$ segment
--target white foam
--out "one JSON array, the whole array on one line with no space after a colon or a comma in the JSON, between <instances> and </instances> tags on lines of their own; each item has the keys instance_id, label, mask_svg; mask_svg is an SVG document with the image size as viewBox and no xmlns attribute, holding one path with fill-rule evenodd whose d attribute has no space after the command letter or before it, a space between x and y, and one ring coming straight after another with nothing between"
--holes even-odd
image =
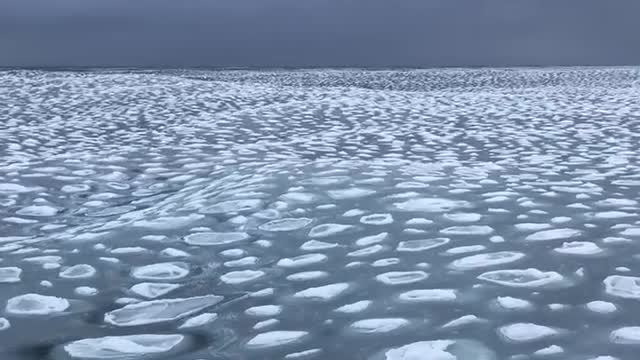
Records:
<instances>
[{"instance_id":1,"label":"white foam","mask_svg":"<svg viewBox=\"0 0 640 360\"><path fill-rule=\"evenodd\" d=\"M104 321L110 324L118 326L134 326L158 323L178 320L185 317L217 304L223 300L223 296L208 295L186 298L156 300L127 305L122 308L106 313L104 317Z\"/></svg>"},{"instance_id":2,"label":"white foam","mask_svg":"<svg viewBox=\"0 0 640 360\"><path fill-rule=\"evenodd\" d=\"M49 315L63 312L69 308L71 303L66 299L62 298L31 293L27 294L21 295L9 299L5 309L7 313L17 315Z\"/></svg>"}]
</instances>

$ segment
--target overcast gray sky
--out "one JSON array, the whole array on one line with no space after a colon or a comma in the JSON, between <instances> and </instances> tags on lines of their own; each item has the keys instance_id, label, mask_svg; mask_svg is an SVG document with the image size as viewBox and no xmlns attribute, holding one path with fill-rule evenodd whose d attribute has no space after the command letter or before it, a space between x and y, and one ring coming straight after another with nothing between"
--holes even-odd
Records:
<instances>
[{"instance_id":1,"label":"overcast gray sky","mask_svg":"<svg viewBox=\"0 0 640 360\"><path fill-rule=\"evenodd\" d=\"M640 0L0 0L0 66L311 66L460 66L640 64Z\"/></svg>"}]
</instances>

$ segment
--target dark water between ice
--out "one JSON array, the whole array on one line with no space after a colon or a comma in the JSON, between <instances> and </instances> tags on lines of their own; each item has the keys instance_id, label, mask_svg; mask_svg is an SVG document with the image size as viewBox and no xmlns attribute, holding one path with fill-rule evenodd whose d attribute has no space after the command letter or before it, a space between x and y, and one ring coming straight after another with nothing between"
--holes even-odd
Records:
<instances>
[{"instance_id":1,"label":"dark water between ice","mask_svg":"<svg viewBox=\"0 0 640 360\"><path fill-rule=\"evenodd\" d=\"M638 70L631 68L385 71L277 71L54 72L8 71L0 75L0 162L0 360L81 359L370 359L374 360L637 359L640 349L640 215L639 211L640 83Z\"/></svg>"}]
</instances>

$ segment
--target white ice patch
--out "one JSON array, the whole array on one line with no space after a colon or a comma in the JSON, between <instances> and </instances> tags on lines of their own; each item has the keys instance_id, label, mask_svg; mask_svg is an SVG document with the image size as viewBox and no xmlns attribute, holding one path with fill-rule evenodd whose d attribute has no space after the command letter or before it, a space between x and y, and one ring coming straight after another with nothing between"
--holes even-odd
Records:
<instances>
[{"instance_id":1,"label":"white ice patch","mask_svg":"<svg viewBox=\"0 0 640 360\"><path fill-rule=\"evenodd\" d=\"M604 279L605 292L613 296L630 299L640 299L640 277L625 276L617 275L611 275Z\"/></svg>"},{"instance_id":2,"label":"white ice patch","mask_svg":"<svg viewBox=\"0 0 640 360\"><path fill-rule=\"evenodd\" d=\"M567 239L575 237L581 235L581 231L579 230L568 228L559 228L557 229L545 230L533 233L525 238L525 240L530 241L549 241Z\"/></svg>"},{"instance_id":3,"label":"white ice patch","mask_svg":"<svg viewBox=\"0 0 640 360\"><path fill-rule=\"evenodd\" d=\"M498 334L506 340L506 341L516 343L521 343L537 341L559 335L560 333L557 329L532 323L515 323L503 326L498 329Z\"/></svg>"},{"instance_id":4,"label":"white ice patch","mask_svg":"<svg viewBox=\"0 0 640 360\"><path fill-rule=\"evenodd\" d=\"M317 279L325 278L329 276L329 274L325 271L307 271L305 272L301 272L288 275L286 278L289 281L307 281Z\"/></svg>"},{"instance_id":5,"label":"white ice patch","mask_svg":"<svg viewBox=\"0 0 640 360\"><path fill-rule=\"evenodd\" d=\"M168 294L168 293L181 287L182 286L178 284L166 283L156 283L144 282L132 286L130 290L136 294L144 297L150 299L154 299L161 296Z\"/></svg>"},{"instance_id":6,"label":"white ice patch","mask_svg":"<svg viewBox=\"0 0 640 360\"><path fill-rule=\"evenodd\" d=\"M6 330L10 328L11 326L11 324L9 320L5 318L1 317L0 318L0 331Z\"/></svg>"},{"instance_id":7,"label":"white ice patch","mask_svg":"<svg viewBox=\"0 0 640 360\"><path fill-rule=\"evenodd\" d=\"M281 259L277 262L277 266L288 268L294 268L307 266L327 261L329 259L326 255L318 253L312 253L308 254L300 255L293 258L285 258Z\"/></svg>"},{"instance_id":8,"label":"white ice patch","mask_svg":"<svg viewBox=\"0 0 640 360\"><path fill-rule=\"evenodd\" d=\"M350 329L355 332L364 334L383 333L388 333L406 326L410 323L408 320L401 318L377 318L373 319L368 319L360 320L355 322L350 325Z\"/></svg>"},{"instance_id":9,"label":"white ice patch","mask_svg":"<svg viewBox=\"0 0 640 360\"><path fill-rule=\"evenodd\" d=\"M373 302L370 300L364 300L349 304L346 304L334 310L337 312L348 314L358 313L364 311L369 307L370 307Z\"/></svg>"},{"instance_id":10,"label":"white ice patch","mask_svg":"<svg viewBox=\"0 0 640 360\"><path fill-rule=\"evenodd\" d=\"M576 255L589 256L601 254L605 251L595 243L591 242L573 241L575 242L567 242L563 243L562 247L556 248L555 247L554 251L561 254L572 255Z\"/></svg>"},{"instance_id":11,"label":"white ice patch","mask_svg":"<svg viewBox=\"0 0 640 360\"><path fill-rule=\"evenodd\" d=\"M506 296L504 297L496 297L496 304L502 309L510 311L522 311L529 310L533 309L533 305L530 301L518 298Z\"/></svg>"},{"instance_id":12,"label":"white ice patch","mask_svg":"<svg viewBox=\"0 0 640 360\"><path fill-rule=\"evenodd\" d=\"M530 268L528 269L520 269L498 270L486 272L478 276L478 279L485 281L510 287L521 288L538 288L556 284L563 281L565 277L554 271L544 272L534 268Z\"/></svg>"},{"instance_id":13,"label":"white ice patch","mask_svg":"<svg viewBox=\"0 0 640 360\"><path fill-rule=\"evenodd\" d=\"M58 209L48 205L31 205L33 206L28 206L21 209L15 213L22 216L43 217L49 217L54 216L58 213Z\"/></svg>"},{"instance_id":14,"label":"white ice patch","mask_svg":"<svg viewBox=\"0 0 640 360\"><path fill-rule=\"evenodd\" d=\"M403 302L451 302L457 300L457 291L453 289L414 289L402 293L398 295L398 299Z\"/></svg>"},{"instance_id":15,"label":"white ice patch","mask_svg":"<svg viewBox=\"0 0 640 360\"><path fill-rule=\"evenodd\" d=\"M29 294L20 295L9 299L5 309L7 313L15 315L49 315L63 312L69 308L71 303L66 299L57 297L40 295L40 294L29 293Z\"/></svg>"},{"instance_id":16,"label":"white ice patch","mask_svg":"<svg viewBox=\"0 0 640 360\"><path fill-rule=\"evenodd\" d=\"M97 273L96 269L92 266L87 264L78 264L80 265L75 265L65 269L59 273L59 277L67 279L83 279L93 277Z\"/></svg>"},{"instance_id":17,"label":"white ice patch","mask_svg":"<svg viewBox=\"0 0 640 360\"><path fill-rule=\"evenodd\" d=\"M482 219L482 215L477 213L448 213L450 214L445 214L444 217L449 220L456 222L464 222L462 223L475 222L479 221Z\"/></svg>"},{"instance_id":18,"label":"white ice patch","mask_svg":"<svg viewBox=\"0 0 640 360\"><path fill-rule=\"evenodd\" d=\"M191 245L200 246L210 246L225 245L249 239L250 236L244 232L199 232L201 233L196 233L185 236L184 240L187 244Z\"/></svg>"},{"instance_id":19,"label":"white ice patch","mask_svg":"<svg viewBox=\"0 0 640 360\"><path fill-rule=\"evenodd\" d=\"M467 225L465 226L455 226L446 228L441 230L440 233L448 235L474 235L479 236L484 235L488 235L494 232L493 228L487 225Z\"/></svg>"},{"instance_id":20,"label":"white ice patch","mask_svg":"<svg viewBox=\"0 0 640 360\"><path fill-rule=\"evenodd\" d=\"M300 249L306 251L315 251L333 248L337 247L339 245L336 243L331 243L322 241L314 240L310 240L303 243L300 247Z\"/></svg>"},{"instance_id":21,"label":"white ice patch","mask_svg":"<svg viewBox=\"0 0 640 360\"><path fill-rule=\"evenodd\" d=\"M22 269L18 267L2 267L4 268L0 268L0 283L16 283L21 281L21 279Z\"/></svg>"},{"instance_id":22,"label":"white ice patch","mask_svg":"<svg viewBox=\"0 0 640 360\"><path fill-rule=\"evenodd\" d=\"M226 273L220 276L220 280L226 284L235 285L244 283L256 280L264 276L266 272L259 270L242 270L238 271L234 271Z\"/></svg>"},{"instance_id":23,"label":"white ice patch","mask_svg":"<svg viewBox=\"0 0 640 360\"><path fill-rule=\"evenodd\" d=\"M410 199L403 202L393 204L396 210L410 212L447 212L461 208L465 208L471 205L465 201L459 201L441 198L417 198L415 199Z\"/></svg>"},{"instance_id":24,"label":"white ice patch","mask_svg":"<svg viewBox=\"0 0 640 360\"><path fill-rule=\"evenodd\" d=\"M640 345L640 326L630 326L628 327L624 327L611 331L610 338L611 342L618 344L631 345Z\"/></svg>"},{"instance_id":25,"label":"white ice patch","mask_svg":"<svg viewBox=\"0 0 640 360\"><path fill-rule=\"evenodd\" d=\"M393 272L388 272L377 275L376 278L378 281L388 285L398 285L414 283L422 281L428 278L429 274L423 271L391 271Z\"/></svg>"},{"instance_id":26,"label":"white ice patch","mask_svg":"<svg viewBox=\"0 0 640 360\"><path fill-rule=\"evenodd\" d=\"M384 214L372 214L361 217L360 221L362 224L371 225L387 225L391 224L395 221L394 220L391 214L386 213Z\"/></svg>"},{"instance_id":27,"label":"white ice patch","mask_svg":"<svg viewBox=\"0 0 640 360\"><path fill-rule=\"evenodd\" d=\"M402 252L416 252L423 251L439 247L448 244L451 240L448 238L433 238L429 239L409 240L400 242L397 247L397 251Z\"/></svg>"},{"instance_id":28,"label":"white ice patch","mask_svg":"<svg viewBox=\"0 0 640 360\"><path fill-rule=\"evenodd\" d=\"M325 301L329 301L336 298L348 290L350 286L348 283L337 283L316 287L312 287L295 293L293 296L297 298L301 298L310 300Z\"/></svg>"},{"instance_id":29,"label":"white ice patch","mask_svg":"<svg viewBox=\"0 0 640 360\"><path fill-rule=\"evenodd\" d=\"M253 349L259 349L268 348L286 345L304 340L309 334L307 331L287 331L281 330L279 331L274 331L258 334L247 342L247 347Z\"/></svg>"},{"instance_id":30,"label":"white ice patch","mask_svg":"<svg viewBox=\"0 0 640 360\"><path fill-rule=\"evenodd\" d=\"M250 316L261 317L272 317L278 315L282 312L282 306L276 305L262 305L260 306L256 306L246 309L245 313Z\"/></svg>"},{"instance_id":31,"label":"white ice patch","mask_svg":"<svg viewBox=\"0 0 640 360\"><path fill-rule=\"evenodd\" d=\"M462 246L448 249L444 253L448 255L456 255L468 253L477 252L483 251L487 249L487 247L483 245L470 245L466 246Z\"/></svg>"},{"instance_id":32,"label":"white ice patch","mask_svg":"<svg viewBox=\"0 0 640 360\"><path fill-rule=\"evenodd\" d=\"M118 326L134 326L158 323L178 320L185 317L217 304L223 300L223 296L208 295L186 298L156 300L131 304L119 309L106 313L104 317L104 321L110 324Z\"/></svg>"},{"instance_id":33,"label":"white ice patch","mask_svg":"<svg viewBox=\"0 0 640 360\"><path fill-rule=\"evenodd\" d=\"M376 191L370 189L354 187L352 188L343 189L329 190L328 193L329 197L336 200L340 200L353 199L360 198L372 195L376 193Z\"/></svg>"},{"instance_id":34,"label":"white ice patch","mask_svg":"<svg viewBox=\"0 0 640 360\"><path fill-rule=\"evenodd\" d=\"M195 222L204 218L204 215L196 214L192 214L187 216L165 217L160 217L155 219L143 220L134 221L133 226L147 229L163 231L177 229L186 227Z\"/></svg>"},{"instance_id":35,"label":"white ice patch","mask_svg":"<svg viewBox=\"0 0 640 360\"><path fill-rule=\"evenodd\" d=\"M388 350L384 351L380 356L373 359L378 360L496 360L495 354L491 350L481 343L471 340L457 339L459 340L444 340L422 341L412 343Z\"/></svg>"},{"instance_id":36,"label":"white ice patch","mask_svg":"<svg viewBox=\"0 0 640 360\"><path fill-rule=\"evenodd\" d=\"M472 270L480 268L503 265L518 261L524 258L525 254L517 252L507 251L473 255L461 258L454 261L450 264L450 268L461 271Z\"/></svg>"},{"instance_id":37,"label":"white ice patch","mask_svg":"<svg viewBox=\"0 0 640 360\"><path fill-rule=\"evenodd\" d=\"M110 336L99 338L92 338L75 341L64 346L64 349L71 358L82 359L102 359L125 360L139 358L144 358L158 354L162 354L170 351L179 345L185 339L183 335L162 335L140 334L141 335Z\"/></svg>"},{"instance_id":38,"label":"white ice patch","mask_svg":"<svg viewBox=\"0 0 640 360\"><path fill-rule=\"evenodd\" d=\"M200 212L206 214L224 214L243 213L256 211L263 206L263 201L259 199L241 199L237 200L231 200L225 201L200 209Z\"/></svg>"},{"instance_id":39,"label":"white ice patch","mask_svg":"<svg viewBox=\"0 0 640 360\"><path fill-rule=\"evenodd\" d=\"M322 238L327 237L338 234L352 228L352 225L347 225L331 223L324 224L318 225L312 228L309 233L310 237L318 238Z\"/></svg>"},{"instance_id":40,"label":"white ice patch","mask_svg":"<svg viewBox=\"0 0 640 360\"><path fill-rule=\"evenodd\" d=\"M184 323L177 328L179 329L187 329L199 327L206 325L215 321L218 317L218 313L205 313L195 316L184 321Z\"/></svg>"},{"instance_id":41,"label":"white ice patch","mask_svg":"<svg viewBox=\"0 0 640 360\"><path fill-rule=\"evenodd\" d=\"M189 273L189 268L186 263L178 262L165 262L163 263L157 263L133 268L131 272L132 277L142 280L163 281L180 279L186 277Z\"/></svg>"},{"instance_id":42,"label":"white ice patch","mask_svg":"<svg viewBox=\"0 0 640 360\"><path fill-rule=\"evenodd\" d=\"M282 218L284 219L273 220L259 226L260 230L272 232L285 232L298 230L303 228L311 224L313 220L308 218Z\"/></svg>"},{"instance_id":43,"label":"white ice patch","mask_svg":"<svg viewBox=\"0 0 640 360\"><path fill-rule=\"evenodd\" d=\"M601 314L609 314L613 313L617 311L617 309L616 305L610 302L602 301L597 300L599 301L592 301L586 304L585 307L590 311Z\"/></svg>"}]
</instances>

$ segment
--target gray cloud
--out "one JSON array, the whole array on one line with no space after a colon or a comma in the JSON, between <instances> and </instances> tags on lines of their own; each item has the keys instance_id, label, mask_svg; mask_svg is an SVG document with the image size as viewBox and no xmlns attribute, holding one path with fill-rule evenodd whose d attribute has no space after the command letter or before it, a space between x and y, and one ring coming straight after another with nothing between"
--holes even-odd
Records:
<instances>
[{"instance_id":1,"label":"gray cloud","mask_svg":"<svg viewBox=\"0 0 640 360\"><path fill-rule=\"evenodd\" d=\"M394 66L553 65L640 64L640 43L636 38L640 31L640 2L636 0L283 0L3 0L0 4L0 66L357 66Z\"/></svg>"}]
</instances>

